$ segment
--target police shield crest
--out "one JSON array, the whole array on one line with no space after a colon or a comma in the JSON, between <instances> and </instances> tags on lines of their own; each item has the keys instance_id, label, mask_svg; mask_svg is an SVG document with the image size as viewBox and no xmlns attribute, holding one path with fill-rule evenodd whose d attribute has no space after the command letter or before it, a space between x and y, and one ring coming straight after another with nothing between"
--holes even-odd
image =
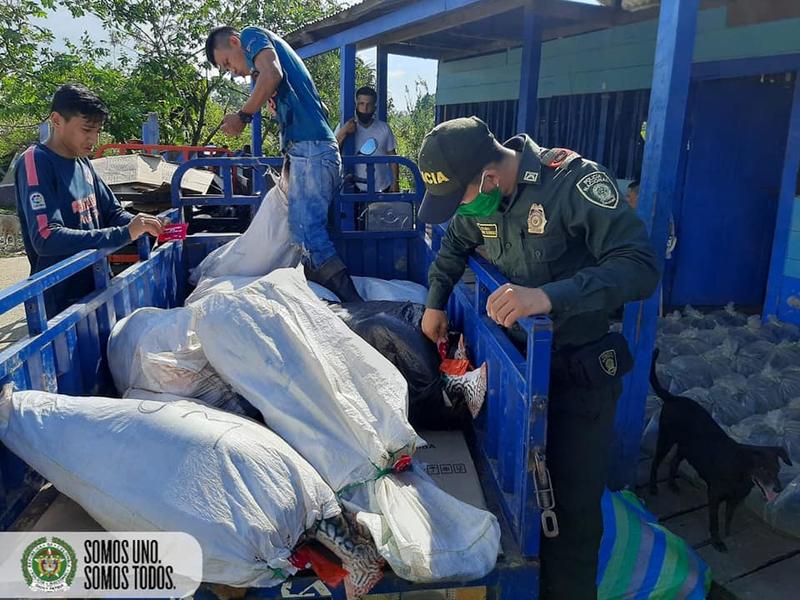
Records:
<instances>
[{"instance_id":1,"label":"police shield crest","mask_svg":"<svg viewBox=\"0 0 800 600\"><path fill-rule=\"evenodd\" d=\"M533 203L530 209L528 217L528 232L531 234L543 234L546 226L547 222L543 206L537 203Z\"/></svg>"}]
</instances>

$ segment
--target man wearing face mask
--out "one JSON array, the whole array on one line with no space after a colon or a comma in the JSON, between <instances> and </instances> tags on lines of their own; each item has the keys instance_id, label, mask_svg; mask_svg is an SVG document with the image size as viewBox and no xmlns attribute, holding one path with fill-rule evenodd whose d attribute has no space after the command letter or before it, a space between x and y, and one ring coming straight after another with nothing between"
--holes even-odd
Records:
<instances>
[{"instance_id":1,"label":"man wearing face mask","mask_svg":"<svg viewBox=\"0 0 800 600\"><path fill-rule=\"evenodd\" d=\"M347 121L343 126L336 127L335 135L340 149L348 136L353 135L356 152L370 138L375 139L377 148L372 156L380 156L397 155L395 137L388 123L381 121L375 117L377 98L377 92L372 88L365 86L356 91L356 116ZM399 192L399 166L396 162L390 165L384 164L375 165L375 190L382 192ZM366 192L366 165L360 164L355 166L354 173L357 179L355 185L356 191Z\"/></svg>"},{"instance_id":2,"label":"man wearing face mask","mask_svg":"<svg viewBox=\"0 0 800 600\"><path fill-rule=\"evenodd\" d=\"M605 483L616 404L622 390L622 377L633 365L623 336L608 332L609 314L626 302L647 298L656 288L660 272L643 223L620 196L614 179L604 168L567 149L543 149L524 133L501 145L479 118L471 117L444 122L424 138L418 162L427 190L418 217L427 223L440 223L451 219L438 254L429 271L429 291L422 329L434 343L446 334L448 325L445 310L451 291L464 272L469 255L482 244L490 261L511 281L489 296L486 314L505 329L515 344L525 352L525 334L515 322L524 317L549 314L554 324L553 354L549 395L547 460L555 496L559 535L541 540L541 598L548 600L594 600L596 596L597 559L602 530L601 498Z\"/></svg>"}]
</instances>

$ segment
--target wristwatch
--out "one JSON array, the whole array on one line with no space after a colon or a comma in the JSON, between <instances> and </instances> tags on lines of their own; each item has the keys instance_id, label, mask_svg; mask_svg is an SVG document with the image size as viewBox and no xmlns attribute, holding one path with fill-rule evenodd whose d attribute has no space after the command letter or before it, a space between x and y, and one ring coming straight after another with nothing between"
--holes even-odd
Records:
<instances>
[{"instance_id":1,"label":"wristwatch","mask_svg":"<svg viewBox=\"0 0 800 600\"><path fill-rule=\"evenodd\" d=\"M252 122L253 116L252 114L240 110L237 114L240 120L243 124L248 124Z\"/></svg>"}]
</instances>

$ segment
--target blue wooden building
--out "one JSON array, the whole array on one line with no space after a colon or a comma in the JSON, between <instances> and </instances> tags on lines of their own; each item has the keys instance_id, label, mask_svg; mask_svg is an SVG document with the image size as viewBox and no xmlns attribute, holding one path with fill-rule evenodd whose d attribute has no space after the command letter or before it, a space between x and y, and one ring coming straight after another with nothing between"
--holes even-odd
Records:
<instances>
[{"instance_id":1,"label":"blue wooden building","mask_svg":"<svg viewBox=\"0 0 800 600\"><path fill-rule=\"evenodd\" d=\"M654 247L664 249L670 214L676 224L679 245L664 271L664 298L667 305L715 306L733 302L741 307L800 324L800 84L800 3L796 0L668 0L606 0L603 4L562 0L368 0L293 33L287 38L304 58L339 49L342 60L341 114L349 114L353 105L355 51L377 46L379 116L385 118L387 55L396 54L438 59L437 120L475 114L487 121L499 138L525 131L544 146L569 147L610 167L621 181L642 178L639 212L651 231ZM650 353L655 339L659 294L648 301L626 306L625 333L637 356L637 369L629 378L618 418L624 430L641 427ZM629 481L638 450L638 439L620 440L620 481Z\"/></svg>"}]
</instances>

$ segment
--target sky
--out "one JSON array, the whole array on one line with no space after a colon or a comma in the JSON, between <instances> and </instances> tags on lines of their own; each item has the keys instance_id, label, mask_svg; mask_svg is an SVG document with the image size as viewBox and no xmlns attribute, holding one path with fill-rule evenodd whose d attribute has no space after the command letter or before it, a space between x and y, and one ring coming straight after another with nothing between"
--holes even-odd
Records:
<instances>
[{"instance_id":1,"label":"sky","mask_svg":"<svg viewBox=\"0 0 800 600\"><path fill-rule=\"evenodd\" d=\"M435 92L437 72L437 61L393 55L389 55L388 63L387 84L389 96L397 108L406 109L406 86L409 90L411 98L416 99L415 84L420 77L427 84L429 92ZM53 46L57 49L64 49L64 38L77 42L86 30L93 35L100 36L98 41L110 38L97 17L89 16L76 19L62 6L41 22L53 32L55 39ZM358 56L375 68L376 52L373 48L358 52ZM125 52L122 47L118 52Z\"/></svg>"}]
</instances>

